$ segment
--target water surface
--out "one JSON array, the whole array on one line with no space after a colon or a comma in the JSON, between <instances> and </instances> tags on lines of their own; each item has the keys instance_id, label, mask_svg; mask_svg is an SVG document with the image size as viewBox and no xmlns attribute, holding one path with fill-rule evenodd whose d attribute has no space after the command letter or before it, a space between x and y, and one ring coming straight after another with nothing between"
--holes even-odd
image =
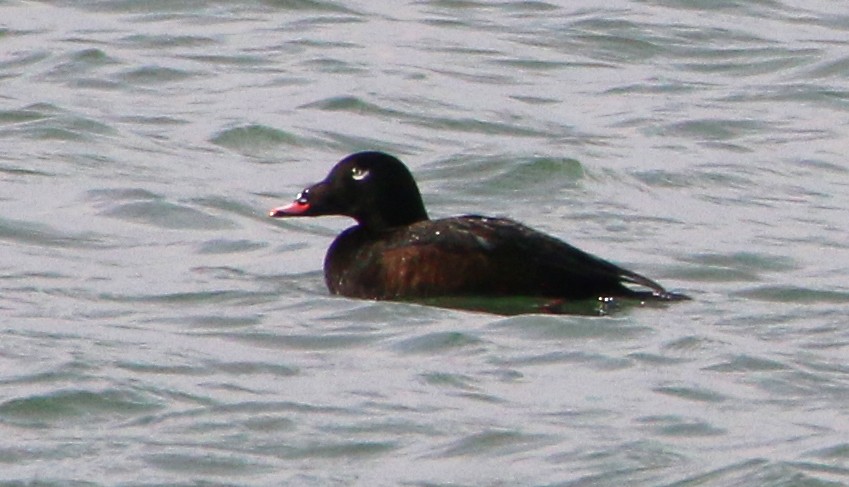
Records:
<instances>
[{"instance_id":1,"label":"water surface","mask_svg":"<svg viewBox=\"0 0 849 487\"><path fill-rule=\"evenodd\" d=\"M835 2L732 1L492 2L429 0L405 3L307 1L65 2L0 2L0 202L0 307L3 312L0 346L0 485L792 485L821 486L849 484L849 330L846 129L849 124L849 12ZM605 316L497 316L400 303L360 301L328 296L320 269L326 246L349 222L342 219L275 221L264 216L351 152L367 148L393 152L413 168L433 217L474 212L510 216L693 296L692 303L627 309Z\"/></svg>"}]
</instances>

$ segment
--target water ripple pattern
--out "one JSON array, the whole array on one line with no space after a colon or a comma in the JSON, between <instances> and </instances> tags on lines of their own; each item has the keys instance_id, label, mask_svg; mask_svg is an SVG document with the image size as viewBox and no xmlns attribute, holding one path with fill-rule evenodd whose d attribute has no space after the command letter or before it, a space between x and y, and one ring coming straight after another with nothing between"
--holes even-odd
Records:
<instances>
[{"instance_id":1,"label":"water ripple pattern","mask_svg":"<svg viewBox=\"0 0 849 487\"><path fill-rule=\"evenodd\" d=\"M5 256L0 264L0 486L378 485L823 486L849 485L849 244L846 215L849 211L849 10L840 2L693 0L531 1L424 0L408 2L315 0L51 1L0 1L0 248ZM289 200L344 155L364 148L393 152L411 165L432 216L474 213L511 216L694 296L692 303L620 309L605 316L499 316L411 304L361 301L328 296L320 269L324 252L346 219L271 221L265 210Z\"/></svg>"}]
</instances>

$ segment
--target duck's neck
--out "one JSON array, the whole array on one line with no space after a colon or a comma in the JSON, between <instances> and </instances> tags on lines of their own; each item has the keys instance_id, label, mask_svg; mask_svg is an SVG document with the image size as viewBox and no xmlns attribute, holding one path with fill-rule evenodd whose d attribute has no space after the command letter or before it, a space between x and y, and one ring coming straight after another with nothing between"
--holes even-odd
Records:
<instances>
[{"instance_id":1,"label":"duck's neck","mask_svg":"<svg viewBox=\"0 0 849 487\"><path fill-rule=\"evenodd\" d=\"M408 226L418 222L429 220L426 216L423 218L396 220L391 222L381 219L372 218L368 219L357 220L358 226L360 228L364 231L377 233Z\"/></svg>"},{"instance_id":2,"label":"duck's neck","mask_svg":"<svg viewBox=\"0 0 849 487\"><path fill-rule=\"evenodd\" d=\"M423 204L420 200L417 204L399 204L383 207L381 212L370 212L356 219L360 227L367 231L378 232L394 228L408 226L420 221L425 221L429 219L428 215Z\"/></svg>"}]
</instances>

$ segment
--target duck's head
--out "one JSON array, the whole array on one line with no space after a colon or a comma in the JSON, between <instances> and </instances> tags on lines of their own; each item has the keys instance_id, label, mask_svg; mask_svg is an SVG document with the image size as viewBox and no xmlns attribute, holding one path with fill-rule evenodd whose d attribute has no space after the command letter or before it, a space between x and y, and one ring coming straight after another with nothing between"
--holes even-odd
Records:
<instances>
[{"instance_id":1,"label":"duck's head","mask_svg":"<svg viewBox=\"0 0 849 487\"><path fill-rule=\"evenodd\" d=\"M375 151L367 151L349 155L337 163L324 180L306 188L298 194L295 200L288 205L270 210L269 216L278 218L304 216L341 215L353 218L362 226L370 230L378 230L411 224L428 218L419 190L411 173L400 160L388 154Z\"/></svg>"}]
</instances>

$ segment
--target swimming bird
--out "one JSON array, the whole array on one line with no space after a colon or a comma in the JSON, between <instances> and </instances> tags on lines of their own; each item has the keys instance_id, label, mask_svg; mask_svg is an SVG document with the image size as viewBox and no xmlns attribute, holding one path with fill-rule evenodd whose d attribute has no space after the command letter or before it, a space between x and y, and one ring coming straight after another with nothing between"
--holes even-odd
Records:
<instances>
[{"instance_id":1,"label":"swimming bird","mask_svg":"<svg viewBox=\"0 0 849 487\"><path fill-rule=\"evenodd\" d=\"M274 218L338 215L353 218L357 224L341 232L331 244L324 260L324 277L330 293L355 298L414 301L444 298L496 298L519 297L533 298L540 304L532 310L544 312L556 310L558 303L576 300L622 298L644 301L672 301L690 299L685 295L667 291L655 281L583 251L563 241L507 218L469 215L437 219L429 219L418 187L410 171L398 158L382 152L368 151L349 155L335 165L324 180L304 189L291 204L272 209L269 214Z\"/></svg>"}]
</instances>

